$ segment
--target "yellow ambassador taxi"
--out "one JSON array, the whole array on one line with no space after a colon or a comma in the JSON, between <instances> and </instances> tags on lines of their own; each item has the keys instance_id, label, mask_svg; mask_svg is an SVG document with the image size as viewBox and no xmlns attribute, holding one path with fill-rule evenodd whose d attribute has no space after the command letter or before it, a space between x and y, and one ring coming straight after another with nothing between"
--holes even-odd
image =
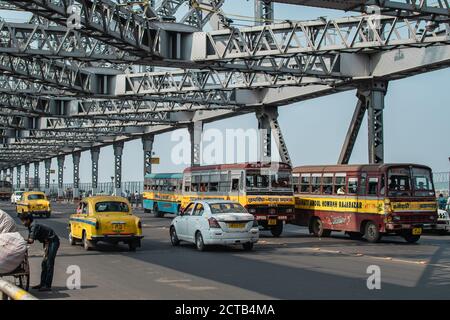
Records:
<instances>
[{"instance_id":1,"label":"yellow ambassador taxi","mask_svg":"<svg viewBox=\"0 0 450 320\"><path fill-rule=\"evenodd\" d=\"M50 202L46 196L44 192L35 191L23 192L20 200L16 204L16 211L18 216L24 213L30 214L34 216L38 215L40 216L44 216L48 218L51 216L51 207Z\"/></svg>"},{"instance_id":2,"label":"yellow ambassador taxi","mask_svg":"<svg viewBox=\"0 0 450 320\"><path fill-rule=\"evenodd\" d=\"M81 242L86 251L95 247L96 243L101 241L116 244L122 242L129 245L129 251L135 251L137 247L141 247L142 231L142 227L140 219L132 214L131 206L126 198L115 196L95 196L82 199L77 209L77 213L70 216L69 225L69 240L71 245L75 245L77 242Z\"/></svg>"}]
</instances>

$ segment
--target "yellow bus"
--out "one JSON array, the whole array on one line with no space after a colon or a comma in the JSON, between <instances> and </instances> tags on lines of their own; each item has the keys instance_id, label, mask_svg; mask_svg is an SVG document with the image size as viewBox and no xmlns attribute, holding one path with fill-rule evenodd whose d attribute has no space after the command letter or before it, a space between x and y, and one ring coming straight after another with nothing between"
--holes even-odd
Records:
<instances>
[{"instance_id":1,"label":"yellow bus","mask_svg":"<svg viewBox=\"0 0 450 320\"><path fill-rule=\"evenodd\" d=\"M179 173L157 173L155 174L147 174L144 179L143 206L146 213L152 212L157 217L163 217L165 213L174 214L179 214L181 204L182 180L183 174Z\"/></svg>"},{"instance_id":2,"label":"yellow bus","mask_svg":"<svg viewBox=\"0 0 450 320\"><path fill-rule=\"evenodd\" d=\"M254 215L259 225L266 230L270 230L273 236L277 237L281 235L284 223L288 223L294 220L294 201L292 185L292 169L289 164L281 163L258 163L227 164L190 167L184 170L183 174L181 207L185 208L189 202L202 199L219 199L230 200L238 202Z\"/></svg>"},{"instance_id":3,"label":"yellow bus","mask_svg":"<svg viewBox=\"0 0 450 320\"><path fill-rule=\"evenodd\" d=\"M400 235L409 243L418 242L424 228L435 229L437 222L437 207L431 169L426 166L414 164L375 164L371 165L351 165L309 166L297 167L293 169L293 180L296 205L296 218L294 224L309 227L310 233L320 237L329 236L332 231L344 231L353 239L365 237L369 242L378 242L383 235L390 234Z\"/></svg>"}]
</instances>

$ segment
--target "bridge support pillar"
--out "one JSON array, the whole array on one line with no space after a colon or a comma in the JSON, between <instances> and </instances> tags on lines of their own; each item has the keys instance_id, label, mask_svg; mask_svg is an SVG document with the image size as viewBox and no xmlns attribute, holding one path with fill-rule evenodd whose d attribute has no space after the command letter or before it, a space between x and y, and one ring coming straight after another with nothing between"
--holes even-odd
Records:
<instances>
[{"instance_id":1,"label":"bridge support pillar","mask_svg":"<svg viewBox=\"0 0 450 320\"><path fill-rule=\"evenodd\" d=\"M99 147L95 147L91 149L91 153L92 171L92 195L94 195L97 193L98 185L98 163L99 159L100 149Z\"/></svg>"},{"instance_id":2,"label":"bridge support pillar","mask_svg":"<svg viewBox=\"0 0 450 320\"><path fill-rule=\"evenodd\" d=\"M39 182L39 168L40 164L37 160L35 163L34 161L34 174L33 189L37 191L39 191L40 187Z\"/></svg>"},{"instance_id":3,"label":"bridge support pillar","mask_svg":"<svg viewBox=\"0 0 450 320\"><path fill-rule=\"evenodd\" d=\"M64 195L64 181L63 177L64 171L64 166L65 156L63 155L61 155L57 157L58 173L58 198L62 198Z\"/></svg>"},{"instance_id":4,"label":"bridge support pillar","mask_svg":"<svg viewBox=\"0 0 450 320\"><path fill-rule=\"evenodd\" d=\"M259 138L258 161L267 163L272 161L272 135L277 145L280 158L281 162L291 165L291 161L287 146L284 140L278 120L278 111L277 107L263 107L256 112L256 116L258 120Z\"/></svg>"},{"instance_id":5,"label":"bridge support pillar","mask_svg":"<svg viewBox=\"0 0 450 320\"><path fill-rule=\"evenodd\" d=\"M79 167L81 155L81 151L77 151L72 154L73 162L73 199L76 200L80 198L79 189Z\"/></svg>"},{"instance_id":6,"label":"bridge support pillar","mask_svg":"<svg viewBox=\"0 0 450 320\"><path fill-rule=\"evenodd\" d=\"M151 162L153 145L154 141L154 135L149 135L147 136L143 136L142 139L144 155L144 176L152 173L152 164Z\"/></svg>"},{"instance_id":7,"label":"bridge support pillar","mask_svg":"<svg viewBox=\"0 0 450 320\"><path fill-rule=\"evenodd\" d=\"M271 24L274 19L274 3L268 0L255 0L255 15L256 25L258 25Z\"/></svg>"},{"instance_id":8,"label":"bridge support pillar","mask_svg":"<svg viewBox=\"0 0 450 320\"><path fill-rule=\"evenodd\" d=\"M50 182L51 164L51 159L45 159L44 163L45 167L45 192L49 197L50 193Z\"/></svg>"},{"instance_id":9,"label":"bridge support pillar","mask_svg":"<svg viewBox=\"0 0 450 320\"><path fill-rule=\"evenodd\" d=\"M30 167L29 163L27 163L24 165L25 171L25 191L30 191L29 184L29 167Z\"/></svg>"},{"instance_id":10,"label":"bridge support pillar","mask_svg":"<svg viewBox=\"0 0 450 320\"><path fill-rule=\"evenodd\" d=\"M20 190L21 186L21 167L20 165L16 167L16 189L19 190Z\"/></svg>"},{"instance_id":11,"label":"bridge support pillar","mask_svg":"<svg viewBox=\"0 0 450 320\"><path fill-rule=\"evenodd\" d=\"M114 186L114 194L117 196L121 196L122 191L121 188L122 182L121 184L122 172L122 158L124 143L122 142L117 142L113 144L114 154Z\"/></svg>"},{"instance_id":12,"label":"bridge support pillar","mask_svg":"<svg viewBox=\"0 0 450 320\"><path fill-rule=\"evenodd\" d=\"M203 129L203 122L201 121L197 121L193 123L192 123L188 126L188 130L190 135L191 149L191 166L200 166L201 162L201 140Z\"/></svg>"},{"instance_id":13,"label":"bridge support pillar","mask_svg":"<svg viewBox=\"0 0 450 320\"><path fill-rule=\"evenodd\" d=\"M383 120L384 101L387 90L388 82L379 81L381 82L372 82L367 86L359 88L357 92L358 101L339 157L338 164L348 164L361 126L367 110L368 116L368 146L369 164L384 163L384 153Z\"/></svg>"}]
</instances>

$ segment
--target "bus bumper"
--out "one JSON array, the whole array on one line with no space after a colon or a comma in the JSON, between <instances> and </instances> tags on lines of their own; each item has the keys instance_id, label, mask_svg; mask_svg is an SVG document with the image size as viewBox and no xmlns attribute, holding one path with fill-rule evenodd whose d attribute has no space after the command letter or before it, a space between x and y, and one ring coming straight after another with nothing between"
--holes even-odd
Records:
<instances>
[{"instance_id":1,"label":"bus bumper","mask_svg":"<svg viewBox=\"0 0 450 320\"><path fill-rule=\"evenodd\" d=\"M387 223L385 227L387 233L388 232L397 232L405 230L411 230L415 228L421 228L425 230L432 230L436 229L436 223L432 223L408 224Z\"/></svg>"}]
</instances>

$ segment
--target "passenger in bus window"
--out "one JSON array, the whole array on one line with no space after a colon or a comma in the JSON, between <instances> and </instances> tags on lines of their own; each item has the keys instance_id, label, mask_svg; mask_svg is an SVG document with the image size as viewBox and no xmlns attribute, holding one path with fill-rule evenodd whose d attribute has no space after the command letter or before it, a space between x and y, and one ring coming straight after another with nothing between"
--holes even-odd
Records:
<instances>
[{"instance_id":1,"label":"passenger in bus window","mask_svg":"<svg viewBox=\"0 0 450 320\"><path fill-rule=\"evenodd\" d=\"M331 186L327 186L324 191L325 194L332 194L332 187Z\"/></svg>"},{"instance_id":2,"label":"passenger in bus window","mask_svg":"<svg viewBox=\"0 0 450 320\"><path fill-rule=\"evenodd\" d=\"M337 191L337 194L340 195L344 195L345 193L345 191L344 186L340 186Z\"/></svg>"}]
</instances>

